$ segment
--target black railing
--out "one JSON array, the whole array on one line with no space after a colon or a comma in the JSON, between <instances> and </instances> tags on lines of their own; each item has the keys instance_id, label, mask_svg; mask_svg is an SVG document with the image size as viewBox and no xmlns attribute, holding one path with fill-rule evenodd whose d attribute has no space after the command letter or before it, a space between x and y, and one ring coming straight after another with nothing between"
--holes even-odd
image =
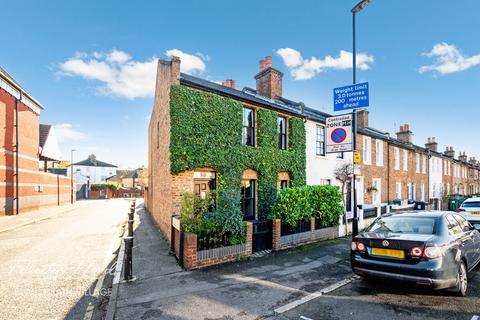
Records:
<instances>
[{"instance_id":1,"label":"black railing","mask_svg":"<svg viewBox=\"0 0 480 320\"><path fill-rule=\"evenodd\" d=\"M377 215L377 207L372 207L374 208L364 208L364 210L363 215L364 219L374 217L378 216Z\"/></svg>"},{"instance_id":2,"label":"black railing","mask_svg":"<svg viewBox=\"0 0 480 320\"><path fill-rule=\"evenodd\" d=\"M223 247L231 245L231 240L232 236L227 233L223 234L202 232L202 233L197 234L197 249L198 251L211 249Z\"/></svg>"},{"instance_id":3,"label":"black railing","mask_svg":"<svg viewBox=\"0 0 480 320\"><path fill-rule=\"evenodd\" d=\"M382 206L381 209L381 213L382 215L387 213L387 206Z\"/></svg>"},{"instance_id":4,"label":"black railing","mask_svg":"<svg viewBox=\"0 0 480 320\"><path fill-rule=\"evenodd\" d=\"M298 233L307 232L311 231L311 221L309 220L307 221L301 221L295 226L291 226L290 224L283 222L281 224L281 236L284 236Z\"/></svg>"}]
</instances>

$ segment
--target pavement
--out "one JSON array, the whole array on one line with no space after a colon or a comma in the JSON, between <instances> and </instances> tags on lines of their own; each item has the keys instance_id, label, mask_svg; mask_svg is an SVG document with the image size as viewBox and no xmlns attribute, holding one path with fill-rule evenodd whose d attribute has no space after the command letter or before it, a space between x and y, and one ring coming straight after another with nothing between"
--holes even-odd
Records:
<instances>
[{"instance_id":1,"label":"pavement","mask_svg":"<svg viewBox=\"0 0 480 320\"><path fill-rule=\"evenodd\" d=\"M55 216L59 214L65 213L78 208L82 206L91 204L96 200L82 200L76 202L73 204L68 204L60 206L54 206L26 212L18 215L0 216L0 233L8 231L30 224L39 222L43 220L48 219Z\"/></svg>"},{"instance_id":2,"label":"pavement","mask_svg":"<svg viewBox=\"0 0 480 320\"><path fill-rule=\"evenodd\" d=\"M114 258L114 253L118 247L121 232L126 219L130 202L124 198L108 200L82 201L73 206L50 209L0 219L0 226L8 225L14 229L0 233L0 270L2 270L2 278L0 282L0 319L12 320L17 319L101 319L101 314L95 310L109 293L101 290L102 286L97 286L97 281ZM15 222L9 218L23 219ZM36 222L26 225L22 225L28 221Z\"/></svg>"},{"instance_id":3,"label":"pavement","mask_svg":"<svg viewBox=\"0 0 480 320\"><path fill-rule=\"evenodd\" d=\"M139 210L136 217L135 244L133 251L133 273L138 279L134 282L120 282L116 302L116 319L178 319L231 320L242 319L299 319L303 320L326 319L473 319L480 313L480 273L478 269L471 275L469 296L465 298L456 297L446 291L431 291L384 281L368 282L352 275L349 263L349 239L341 239L313 244L290 250L270 254L260 257L188 272L184 271L178 266L174 257L168 253L168 245L146 211Z\"/></svg>"}]
</instances>

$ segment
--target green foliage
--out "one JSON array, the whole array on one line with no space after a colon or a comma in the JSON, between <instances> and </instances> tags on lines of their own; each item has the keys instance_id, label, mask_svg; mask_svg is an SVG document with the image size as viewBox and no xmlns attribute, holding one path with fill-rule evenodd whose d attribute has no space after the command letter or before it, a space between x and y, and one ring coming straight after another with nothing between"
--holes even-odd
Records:
<instances>
[{"instance_id":1,"label":"green foliage","mask_svg":"<svg viewBox=\"0 0 480 320\"><path fill-rule=\"evenodd\" d=\"M96 190L94 189L109 188L112 192L116 192L114 191L118 190L119 186L118 184L110 182L104 182L102 183L94 183L90 185L91 189L92 189Z\"/></svg>"},{"instance_id":2,"label":"green foliage","mask_svg":"<svg viewBox=\"0 0 480 320\"><path fill-rule=\"evenodd\" d=\"M231 190L222 190L215 193L210 193L203 199L192 193L186 193L182 194L180 214L180 219L183 230L197 234L204 233L208 235L210 241L216 241L218 239L228 238L230 244L237 244L245 242L245 226L240 208L231 204L238 204L240 200L238 193ZM219 199L215 209L215 198Z\"/></svg>"},{"instance_id":3,"label":"green foliage","mask_svg":"<svg viewBox=\"0 0 480 320\"><path fill-rule=\"evenodd\" d=\"M272 212L272 218L280 219L292 226L296 226L299 222L308 220L312 217L318 219L323 227L328 227L338 225L340 217L344 211L342 204L342 196L338 187L325 185L326 186L306 186L286 189L282 190L279 196L278 201L274 206Z\"/></svg>"},{"instance_id":4,"label":"green foliage","mask_svg":"<svg viewBox=\"0 0 480 320\"><path fill-rule=\"evenodd\" d=\"M323 186L316 186L310 187L310 198L309 202L312 209L312 216L321 222L321 226L324 227L337 226L340 218L344 212L344 208L342 205L342 201L343 197L338 187L336 186L325 185Z\"/></svg>"},{"instance_id":5,"label":"green foliage","mask_svg":"<svg viewBox=\"0 0 480 320\"><path fill-rule=\"evenodd\" d=\"M196 91L184 86L177 85L171 87L170 93L171 97L171 138L170 147L171 173L175 174L201 167L209 167L217 171L217 188L233 190L237 195L238 201L231 203L240 210L240 189L243 170L252 169L258 172L258 204L259 218L264 220L271 212L271 207L276 202L278 173L284 170L290 174L291 186L300 186L305 185L305 130L303 119L293 117L289 121L289 150L280 150L278 146L277 123L277 112L259 108L256 113L257 135L257 147L242 146L242 103L237 101L214 94ZM217 201L222 202L221 195Z\"/></svg>"}]
</instances>

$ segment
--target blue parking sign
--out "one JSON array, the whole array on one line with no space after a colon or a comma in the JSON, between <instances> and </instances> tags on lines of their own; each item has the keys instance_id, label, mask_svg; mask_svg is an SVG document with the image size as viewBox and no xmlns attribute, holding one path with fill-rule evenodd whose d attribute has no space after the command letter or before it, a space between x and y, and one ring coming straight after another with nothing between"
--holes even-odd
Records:
<instances>
[{"instance_id":1,"label":"blue parking sign","mask_svg":"<svg viewBox=\"0 0 480 320\"><path fill-rule=\"evenodd\" d=\"M334 103L334 111L342 111L352 109L361 108L369 106L369 89L368 82L364 83L357 84L336 88L333 89Z\"/></svg>"}]
</instances>

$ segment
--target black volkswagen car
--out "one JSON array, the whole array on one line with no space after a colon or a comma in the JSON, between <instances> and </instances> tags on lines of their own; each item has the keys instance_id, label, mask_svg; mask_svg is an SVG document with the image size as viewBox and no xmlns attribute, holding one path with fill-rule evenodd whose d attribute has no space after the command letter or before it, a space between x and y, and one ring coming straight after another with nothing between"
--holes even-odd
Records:
<instances>
[{"instance_id":1,"label":"black volkswagen car","mask_svg":"<svg viewBox=\"0 0 480 320\"><path fill-rule=\"evenodd\" d=\"M351 251L351 265L354 273L363 277L386 278L410 282L417 285L438 289L453 288L460 295L465 296L468 282L467 273L473 269L480 261L480 233L465 219L457 213L433 211L431 212L410 212L399 214L386 215L377 219L372 225L353 239Z\"/></svg>"}]
</instances>

